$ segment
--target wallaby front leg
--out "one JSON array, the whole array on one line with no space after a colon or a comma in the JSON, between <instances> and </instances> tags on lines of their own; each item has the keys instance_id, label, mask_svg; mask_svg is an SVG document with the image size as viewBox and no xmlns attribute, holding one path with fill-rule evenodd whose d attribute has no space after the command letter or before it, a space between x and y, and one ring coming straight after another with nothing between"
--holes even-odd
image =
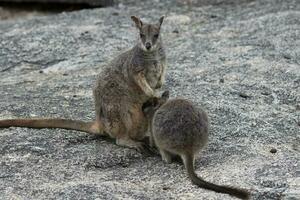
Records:
<instances>
[{"instance_id":1,"label":"wallaby front leg","mask_svg":"<svg viewBox=\"0 0 300 200\"><path fill-rule=\"evenodd\" d=\"M158 82L155 88L157 89L161 88L165 81L165 73L166 69L164 68L166 68L166 64L164 62L162 65L161 74L159 78Z\"/></svg>"},{"instance_id":2,"label":"wallaby front leg","mask_svg":"<svg viewBox=\"0 0 300 200\"><path fill-rule=\"evenodd\" d=\"M161 79L160 78L155 88L156 89L157 89L161 88L163 84L163 80Z\"/></svg>"},{"instance_id":3,"label":"wallaby front leg","mask_svg":"<svg viewBox=\"0 0 300 200\"><path fill-rule=\"evenodd\" d=\"M143 72L139 72L138 74L134 76L135 81L137 84L146 95L150 97L155 96L155 92L154 91L150 86L147 81Z\"/></svg>"},{"instance_id":4,"label":"wallaby front leg","mask_svg":"<svg viewBox=\"0 0 300 200\"><path fill-rule=\"evenodd\" d=\"M149 129L148 127L149 135L149 143L150 147L154 148L155 147L155 143L153 133L152 124L150 123L152 123L150 119L148 123Z\"/></svg>"},{"instance_id":5,"label":"wallaby front leg","mask_svg":"<svg viewBox=\"0 0 300 200\"><path fill-rule=\"evenodd\" d=\"M155 88L156 89L157 89L161 88L165 81L165 76L164 71L163 73L160 77Z\"/></svg>"}]
</instances>

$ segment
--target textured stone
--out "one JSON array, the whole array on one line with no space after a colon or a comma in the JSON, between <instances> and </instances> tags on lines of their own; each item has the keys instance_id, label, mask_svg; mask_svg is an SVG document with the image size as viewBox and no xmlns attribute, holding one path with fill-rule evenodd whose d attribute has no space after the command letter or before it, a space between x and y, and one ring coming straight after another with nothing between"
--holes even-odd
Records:
<instances>
[{"instance_id":1,"label":"textured stone","mask_svg":"<svg viewBox=\"0 0 300 200\"><path fill-rule=\"evenodd\" d=\"M144 19L154 21L164 14L168 16L188 16L191 22L176 24L172 21L166 20L163 26L163 36L168 55L168 69L165 87L171 90L171 97L182 96L202 105L208 112L211 122L211 136L207 147L196 161L196 172L205 179L215 183L251 188L255 200L272 199L299 199L299 168L300 142L299 125L300 113L297 107L300 103L300 5L297 0L278 1L270 0L246 1L238 4L224 1L218 4L191 7L169 1L141 1L140 5L125 1L117 7L80 11L42 17L36 16L29 19L0 21L0 118L41 116L60 117L89 120L94 118L92 88L97 74L107 62L122 51L132 46L138 34L130 20L130 14L140 16ZM0 129L0 199L204 199L232 199L228 196L201 189L191 184L181 163L164 164L158 156L148 157L133 150L117 146L113 140L77 132L57 129L51 130L47 129L37 130L22 128ZM274 154L269 151L273 148L278 151Z\"/></svg>"}]
</instances>

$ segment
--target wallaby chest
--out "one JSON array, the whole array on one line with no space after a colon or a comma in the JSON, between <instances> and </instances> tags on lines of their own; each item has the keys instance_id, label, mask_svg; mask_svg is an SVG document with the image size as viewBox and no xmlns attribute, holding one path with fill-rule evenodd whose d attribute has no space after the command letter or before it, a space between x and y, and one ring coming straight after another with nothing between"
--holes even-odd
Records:
<instances>
[{"instance_id":1,"label":"wallaby chest","mask_svg":"<svg viewBox=\"0 0 300 200\"><path fill-rule=\"evenodd\" d=\"M151 61L145 62L145 75L146 79L150 86L150 87L154 89L157 85L160 80L162 75L163 75L163 70L165 66L165 64L164 60L155 60Z\"/></svg>"}]
</instances>

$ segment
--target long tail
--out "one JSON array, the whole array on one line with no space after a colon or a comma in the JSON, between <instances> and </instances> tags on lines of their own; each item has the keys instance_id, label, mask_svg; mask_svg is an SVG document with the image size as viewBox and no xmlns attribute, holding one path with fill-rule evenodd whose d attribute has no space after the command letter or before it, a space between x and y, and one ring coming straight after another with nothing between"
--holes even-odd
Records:
<instances>
[{"instance_id":1,"label":"long tail","mask_svg":"<svg viewBox=\"0 0 300 200\"><path fill-rule=\"evenodd\" d=\"M42 128L58 128L81 131L94 134L98 134L101 132L99 126L97 122L87 122L76 120L64 119L38 118L36 119L10 119L0 120L0 128L17 127L24 127L41 129Z\"/></svg>"},{"instance_id":2,"label":"long tail","mask_svg":"<svg viewBox=\"0 0 300 200\"><path fill-rule=\"evenodd\" d=\"M183 160L189 176L192 182L200 187L205 189L212 190L218 193L223 193L231 195L241 199L249 199L250 195L249 192L243 189L240 189L227 186L221 186L211 183L207 182L196 175L194 168L193 158L191 155L187 154L183 156L182 157Z\"/></svg>"}]
</instances>

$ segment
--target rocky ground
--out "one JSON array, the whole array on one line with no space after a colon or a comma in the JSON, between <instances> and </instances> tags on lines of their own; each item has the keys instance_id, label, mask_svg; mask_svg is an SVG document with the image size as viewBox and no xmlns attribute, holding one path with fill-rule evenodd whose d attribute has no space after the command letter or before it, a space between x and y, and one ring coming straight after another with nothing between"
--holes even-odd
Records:
<instances>
[{"instance_id":1,"label":"rocky ground","mask_svg":"<svg viewBox=\"0 0 300 200\"><path fill-rule=\"evenodd\" d=\"M37 16L27 19L10 20L0 21L0 118L33 117L39 116L60 117L89 120L94 118L92 91L96 76L101 70L103 65L122 51L134 45L137 33L129 16L134 14L150 21L156 21L162 13L167 16L163 26L163 36L168 56L168 69L165 88L170 89L172 97L182 96L202 106L208 111L211 122L211 137L208 145L196 162L196 172L205 179L214 183L231 185L251 189L254 200L273 199L295 200L300 198L300 52L300 3L296 0L268 0L244 1L238 4L233 1L216 1L212 4L191 1L190 6L182 1L157 1L141 1L139 5L132 3L124 3L114 7L79 11L47 16ZM24 128L0 129L0 199L201 199L206 200L231 199L231 197L198 188L189 181L181 163L164 164L159 156L147 156L130 149L117 146L111 140L74 131L54 129L35 130Z\"/></svg>"}]
</instances>

